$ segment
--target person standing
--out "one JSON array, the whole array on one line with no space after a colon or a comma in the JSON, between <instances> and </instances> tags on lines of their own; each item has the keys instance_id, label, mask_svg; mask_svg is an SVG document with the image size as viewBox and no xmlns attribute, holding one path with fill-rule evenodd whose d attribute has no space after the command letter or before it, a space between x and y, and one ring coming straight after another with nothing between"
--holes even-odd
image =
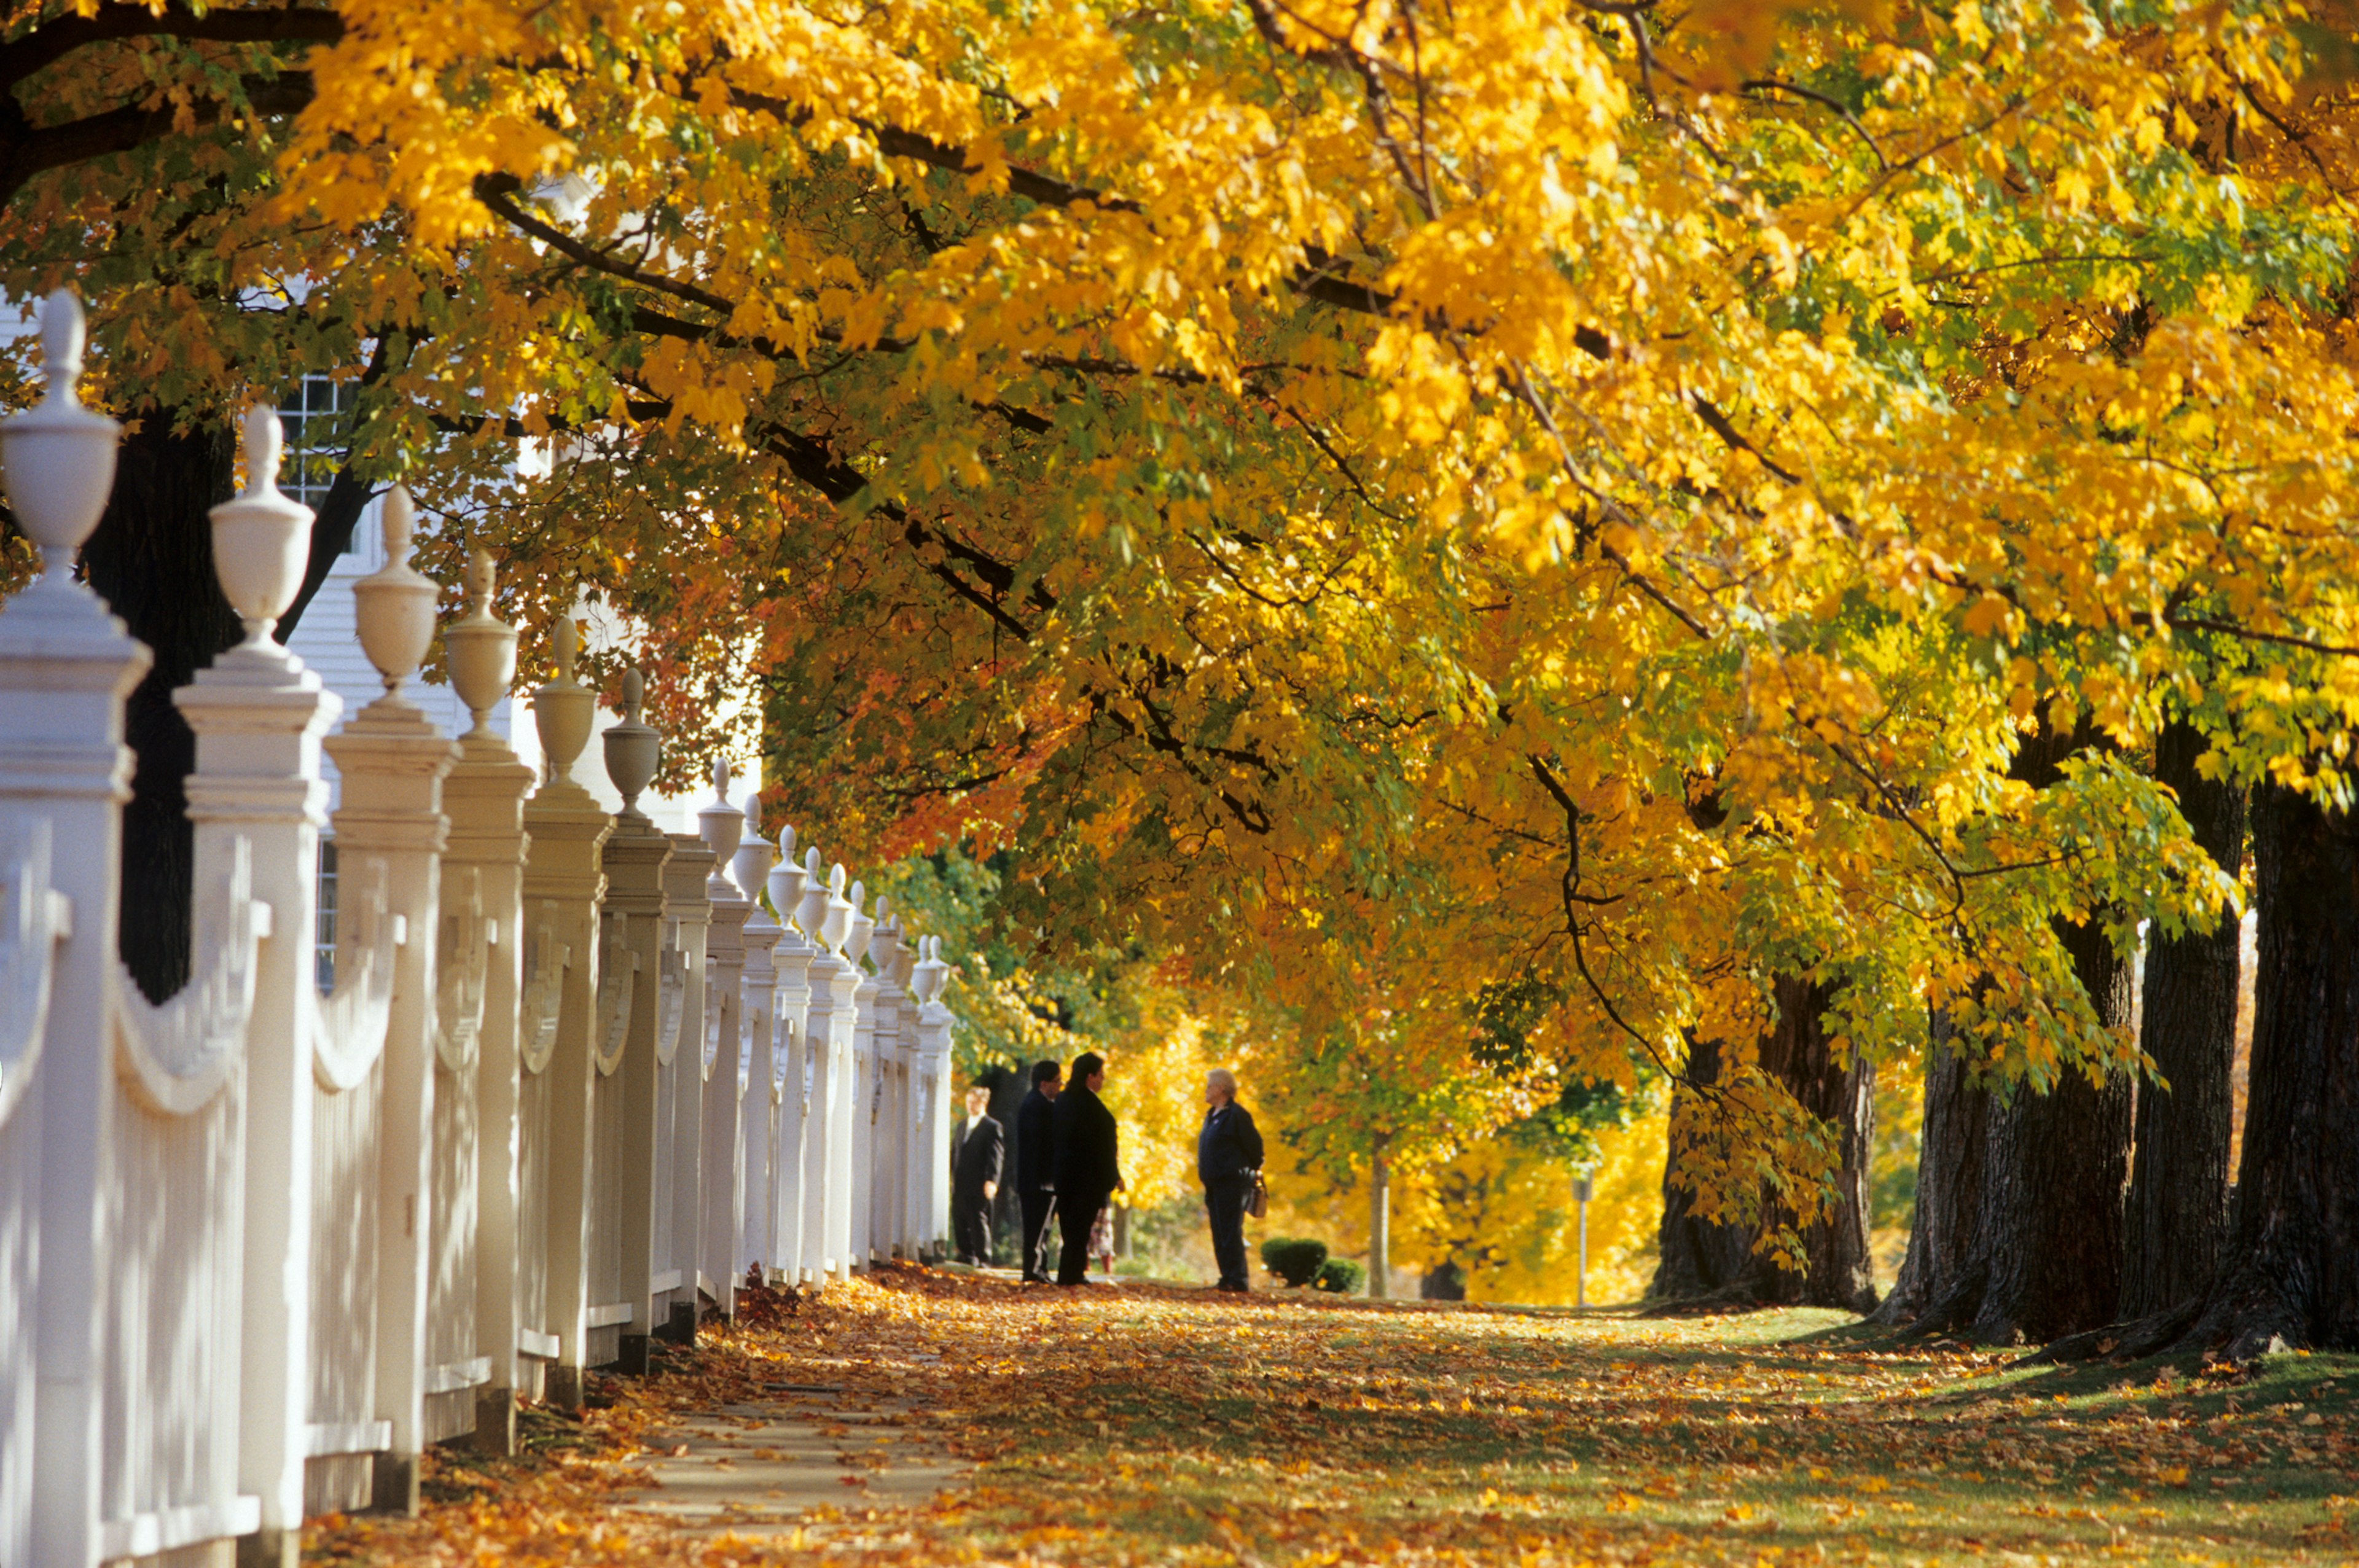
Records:
<instances>
[{"instance_id":1,"label":"person standing","mask_svg":"<svg viewBox=\"0 0 2359 1568\"><path fill-rule=\"evenodd\" d=\"M1031 1069L1032 1088L1019 1108L1016 1119L1016 1180L1022 1227L1020 1263L1025 1282L1049 1283L1045 1264L1050 1225L1055 1207L1053 1107L1061 1088L1061 1070L1055 1061L1040 1061Z\"/></svg>"},{"instance_id":2,"label":"person standing","mask_svg":"<svg viewBox=\"0 0 2359 1568\"><path fill-rule=\"evenodd\" d=\"M1073 1061L1070 1084L1053 1107L1057 1215L1062 1247L1056 1282L1061 1286L1077 1286L1086 1283L1091 1238L1098 1212L1123 1185L1118 1164L1118 1132L1114 1117L1099 1098L1105 1076L1104 1060L1096 1053L1084 1053Z\"/></svg>"},{"instance_id":3,"label":"person standing","mask_svg":"<svg viewBox=\"0 0 2359 1568\"><path fill-rule=\"evenodd\" d=\"M990 1091L978 1084L966 1096L967 1116L954 1130L951 1157L954 1242L960 1262L987 1265L993 1261L992 1207L1004 1170L1005 1141L1003 1127L986 1115Z\"/></svg>"},{"instance_id":4,"label":"person standing","mask_svg":"<svg viewBox=\"0 0 2359 1568\"><path fill-rule=\"evenodd\" d=\"M1243 1224L1253 1193L1255 1177L1264 1161L1264 1143L1249 1112L1236 1103L1236 1079L1227 1068L1213 1068L1208 1076L1205 1098L1209 1111L1199 1137L1197 1159L1220 1275L1215 1289L1241 1292L1250 1290Z\"/></svg>"}]
</instances>

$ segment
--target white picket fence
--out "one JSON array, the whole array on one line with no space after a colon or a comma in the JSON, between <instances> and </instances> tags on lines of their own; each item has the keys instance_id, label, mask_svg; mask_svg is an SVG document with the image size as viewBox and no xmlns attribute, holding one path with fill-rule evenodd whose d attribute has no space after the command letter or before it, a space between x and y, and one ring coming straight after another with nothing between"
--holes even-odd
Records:
<instances>
[{"instance_id":1,"label":"white picket fence","mask_svg":"<svg viewBox=\"0 0 2359 1568\"><path fill-rule=\"evenodd\" d=\"M78 305L60 292L43 309L44 401L0 426L0 462L18 524L42 550L42 577L0 610L0 1564L74 1568L128 1560L293 1564L301 1520L327 1509L415 1508L422 1447L458 1436L508 1450L519 1397L578 1404L589 1368L644 1368L649 1338L690 1336L701 1306L731 1313L740 1281L812 1281L946 1246L951 1031L939 937L916 941L785 832L777 865L721 767L696 839L662 834L635 806L656 770L658 737L640 720L636 676L603 760L625 806L610 816L571 775L592 731L595 696L574 681L575 628L559 623L556 677L532 696L549 775L538 781L486 721L514 678L516 635L490 613L491 564L473 562L471 612L445 627L451 676L474 728L447 738L403 692L431 641L436 588L408 567L412 512L399 491L385 509L388 565L357 585L359 636L386 690L338 727L342 702L269 634L300 579L311 515L277 491L278 421L262 409L245 426L248 490L212 512L218 573L247 635L174 696L199 739L188 795L196 849L192 980L168 1003L149 1003L116 959L125 698L150 659L71 569L109 493L119 427L76 402L82 330ZM325 748L341 772L335 985L322 996L314 975Z\"/></svg>"}]
</instances>

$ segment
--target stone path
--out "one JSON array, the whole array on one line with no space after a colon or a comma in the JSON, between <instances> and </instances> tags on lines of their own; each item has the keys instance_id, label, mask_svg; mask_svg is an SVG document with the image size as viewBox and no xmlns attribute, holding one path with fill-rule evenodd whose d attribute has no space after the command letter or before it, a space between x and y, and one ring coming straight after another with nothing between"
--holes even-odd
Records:
<instances>
[{"instance_id":1,"label":"stone path","mask_svg":"<svg viewBox=\"0 0 2359 1568\"><path fill-rule=\"evenodd\" d=\"M878 1401L875 1409L843 1410L839 1390L785 1384L771 1401L727 1406L682 1420L668 1431L672 1452L659 1454L646 1465L654 1487L622 1498L626 1506L674 1519L688 1534L758 1537L791 1534L807 1523L809 1510L923 1503L966 1476L973 1465L948 1457L895 1423L912 1406Z\"/></svg>"}]
</instances>

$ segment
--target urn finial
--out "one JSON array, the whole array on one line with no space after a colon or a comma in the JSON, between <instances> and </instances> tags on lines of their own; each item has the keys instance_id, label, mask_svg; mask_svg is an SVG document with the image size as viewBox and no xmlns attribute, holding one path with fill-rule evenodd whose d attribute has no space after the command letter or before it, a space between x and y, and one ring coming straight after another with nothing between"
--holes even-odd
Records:
<instances>
[{"instance_id":1,"label":"urn finial","mask_svg":"<svg viewBox=\"0 0 2359 1568\"><path fill-rule=\"evenodd\" d=\"M698 812L699 834L714 857L714 866L707 880L707 895L714 899L735 899L750 895L750 890L743 894L732 881L729 873L745 828L744 811L727 798L732 771L726 757L715 758L712 772L715 799Z\"/></svg>"},{"instance_id":2,"label":"urn finial","mask_svg":"<svg viewBox=\"0 0 2359 1568\"><path fill-rule=\"evenodd\" d=\"M796 833L791 825L782 827L777 839L777 860L767 875L767 889L772 906L781 923L800 924L800 905L807 885L805 870L795 859Z\"/></svg>"},{"instance_id":3,"label":"urn finial","mask_svg":"<svg viewBox=\"0 0 2359 1568\"><path fill-rule=\"evenodd\" d=\"M46 298L39 317L45 392L40 403L0 424L0 466L17 524L41 551L44 586L71 589L73 555L97 526L112 485L121 427L115 421L80 405L77 384L82 370L84 323L82 304L71 291L60 287Z\"/></svg>"},{"instance_id":4,"label":"urn finial","mask_svg":"<svg viewBox=\"0 0 2359 1568\"><path fill-rule=\"evenodd\" d=\"M353 584L358 633L362 646L378 671L389 696L398 696L403 684L418 669L430 644L438 586L408 565L415 535L414 503L406 487L396 485L387 495L380 522L386 557L384 567ZM299 584L306 549L299 546L293 557ZM276 418L266 420L275 449ZM251 433L260 421L249 421ZM275 454L268 466L276 470Z\"/></svg>"},{"instance_id":5,"label":"urn finial","mask_svg":"<svg viewBox=\"0 0 2359 1568\"><path fill-rule=\"evenodd\" d=\"M765 890L771 862L772 846L760 831L759 792L748 792L743 806L743 829L739 845L732 860L732 869L736 881L747 898L758 901Z\"/></svg>"},{"instance_id":6,"label":"urn finial","mask_svg":"<svg viewBox=\"0 0 2359 1568\"><path fill-rule=\"evenodd\" d=\"M508 693L516 673L516 633L491 613L496 569L490 553L479 547L471 553L467 570L470 612L445 628L445 642L452 686L473 717L470 736L489 736L491 713Z\"/></svg>"},{"instance_id":7,"label":"urn finial","mask_svg":"<svg viewBox=\"0 0 2359 1568\"><path fill-rule=\"evenodd\" d=\"M826 885L826 892L818 936L822 946L832 952L841 953L851 933L853 906L844 895L846 871L840 862L831 868Z\"/></svg>"},{"instance_id":8,"label":"urn finial","mask_svg":"<svg viewBox=\"0 0 2359 1568\"><path fill-rule=\"evenodd\" d=\"M660 760L660 734L642 720L645 679L637 668L625 669L623 684L624 719L607 730L603 737L607 774L624 801L622 816L637 823L646 820L635 802L653 779Z\"/></svg>"},{"instance_id":9,"label":"urn finial","mask_svg":"<svg viewBox=\"0 0 2359 1568\"><path fill-rule=\"evenodd\" d=\"M567 778L588 742L592 725L595 696L575 681L573 674L579 648L579 631L574 618L569 613L556 619L552 638L559 674L534 692L533 714L548 764L549 781Z\"/></svg>"},{"instance_id":10,"label":"urn finial","mask_svg":"<svg viewBox=\"0 0 2359 1568\"><path fill-rule=\"evenodd\" d=\"M300 586L307 563L313 513L279 492L277 481L283 439L276 410L259 402L246 411L242 434L247 483L234 499L210 509L215 570L225 598L241 618L248 647L263 643ZM431 588L429 584L428 631L430 636ZM367 617L361 617L365 646Z\"/></svg>"},{"instance_id":11,"label":"urn finial","mask_svg":"<svg viewBox=\"0 0 2359 1568\"><path fill-rule=\"evenodd\" d=\"M864 881L853 882L848 897L852 914L842 949L844 957L856 965L866 956L876 921L863 909L866 897Z\"/></svg>"},{"instance_id":12,"label":"urn finial","mask_svg":"<svg viewBox=\"0 0 2359 1568\"><path fill-rule=\"evenodd\" d=\"M805 934L815 941L821 941L829 890L821 870L821 852L815 845L807 848L802 868L803 880L800 902L795 917L796 923Z\"/></svg>"}]
</instances>

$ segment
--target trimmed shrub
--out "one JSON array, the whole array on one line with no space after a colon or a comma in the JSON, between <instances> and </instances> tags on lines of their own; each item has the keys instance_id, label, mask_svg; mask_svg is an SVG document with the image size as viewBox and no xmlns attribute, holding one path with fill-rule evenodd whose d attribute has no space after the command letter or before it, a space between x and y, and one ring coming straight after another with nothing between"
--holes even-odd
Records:
<instances>
[{"instance_id":1,"label":"trimmed shrub","mask_svg":"<svg viewBox=\"0 0 2359 1568\"><path fill-rule=\"evenodd\" d=\"M1310 1238L1271 1238L1261 1243L1261 1255L1267 1271L1292 1287L1310 1283L1328 1259L1329 1248L1324 1242Z\"/></svg>"},{"instance_id":2,"label":"trimmed shrub","mask_svg":"<svg viewBox=\"0 0 2359 1568\"><path fill-rule=\"evenodd\" d=\"M1357 1261L1343 1259L1331 1259L1324 1261L1318 1270L1313 1281L1319 1290L1340 1294L1359 1294L1364 1290L1367 1275L1366 1268Z\"/></svg>"}]
</instances>

